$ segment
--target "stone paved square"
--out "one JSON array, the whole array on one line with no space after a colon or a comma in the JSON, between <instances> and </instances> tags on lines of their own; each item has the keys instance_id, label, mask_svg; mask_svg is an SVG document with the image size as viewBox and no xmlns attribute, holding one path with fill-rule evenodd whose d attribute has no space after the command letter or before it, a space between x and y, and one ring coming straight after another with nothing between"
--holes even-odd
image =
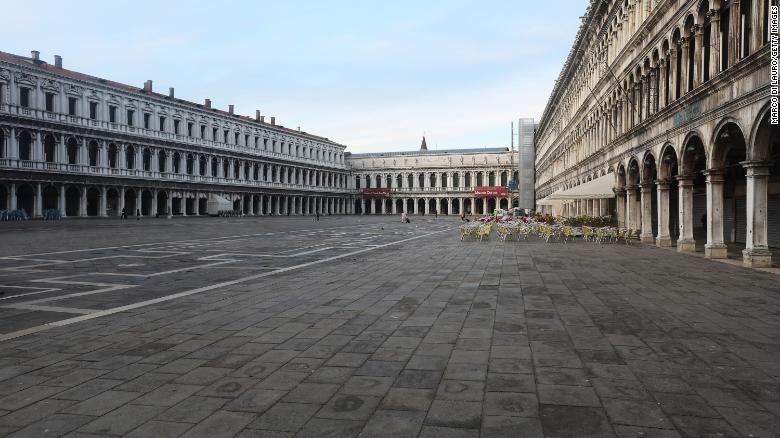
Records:
<instances>
[{"instance_id":1,"label":"stone paved square","mask_svg":"<svg viewBox=\"0 0 780 438\"><path fill-rule=\"evenodd\" d=\"M459 241L456 219L417 218L405 225L393 217L325 217L318 223L309 218L198 218L128 222L112 220L0 223L4 241L0 256L0 436L42 436L45 429L67 436L202 437L241 436L364 437L619 437L776 436L780 426L780 288L777 275L643 245L599 245L593 242L547 243L534 237L526 241Z\"/></svg>"}]
</instances>

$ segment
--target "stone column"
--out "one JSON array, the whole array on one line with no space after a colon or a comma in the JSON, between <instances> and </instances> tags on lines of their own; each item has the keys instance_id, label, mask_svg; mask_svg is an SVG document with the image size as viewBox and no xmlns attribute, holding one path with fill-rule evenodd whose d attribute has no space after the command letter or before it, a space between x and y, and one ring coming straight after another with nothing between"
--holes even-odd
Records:
<instances>
[{"instance_id":1,"label":"stone column","mask_svg":"<svg viewBox=\"0 0 780 438\"><path fill-rule=\"evenodd\" d=\"M665 59L660 59L659 62L658 89L658 105L657 105L659 109L663 108L666 104L667 94L668 91L666 82L667 74L667 64Z\"/></svg>"},{"instance_id":2,"label":"stone column","mask_svg":"<svg viewBox=\"0 0 780 438\"><path fill-rule=\"evenodd\" d=\"M658 214L658 233L656 237L656 245L659 247L671 247L671 239L669 227L670 195L670 182L667 180L659 180L656 181L658 205L657 216Z\"/></svg>"},{"instance_id":3,"label":"stone column","mask_svg":"<svg viewBox=\"0 0 780 438\"><path fill-rule=\"evenodd\" d=\"M655 236L653 235L652 224L652 209L653 183L649 182L640 185L641 189L641 243L653 244L655 241Z\"/></svg>"},{"instance_id":4,"label":"stone column","mask_svg":"<svg viewBox=\"0 0 780 438\"><path fill-rule=\"evenodd\" d=\"M136 202L135 207L136 205L137 212L140 212L139 216L142 216L142 193L141 189L136 189ZM129 212L129 215L136 216L136 212Z\"/></svg>"},{"instance_id":5,"label":"stone column","mask_svg":"<svg viewBox=\"0 0 780 438\"><path fill-rule=\"evenodd\" d=\"M723 220L723 214L724 196L723 192L725 179L723 171L719 169L706 171L707 201L707 228L706 232L707 236L707 242L705 245L705 258L720 259L727 258L727 249L724 243Z\"/></svg>"},{"instance_id":6,"label":"stone column","mask_svg":"<svg viewBox=\"0 0 780 438\"><path fill-rule=\"evenodd\" d=\"M768 232L767 224L768 220L767 212L768 202L768 181L770 173L770 167L768 163L764 162L751 161L742 163L747 171L746 200L746 222L747 228L746 247L743 251L743 264L747 267L771 267L771 253L768 248L767 236Z\"/></svg>"},{"instance_id":7,"label":"stone column","mask_svg":"<svg viewBox=\"0 0 780 438\"><path fill-rule=\"evenodd\" d=\"M84 186L79 189L81 194L81 196L79 208L79 216L82 217L86 217L87 215L87 188L88 187Z\"/></svg>"},{"instance_id":8,"label":"stone column","mask_svg":"<svg viewBox=\"0 0 780 438\"><path fill-rule=\"evenodd\" d=\"M34 206L33 217L37 218L42 217L42 190L41 183L37 183L35 187L34 202Z\"/></svg>"},{"instance_id":9,"label":"stone column","mask_svg":"<svg viewBox=\"0 0 780 438\"><path fill-rule=\"evenodd\" d=\"M424 210L425 214L430 214L430 206L429 199L425 199L424 202L425 202L424 206Z\"/></svg>"},{"instance_id":10,"label":"stone column","mask_svg":"<svg viewBox=\"0 0 780 438\"><path fill-rule=\"evenodd\" d=\"M636 192L636 188L632 186L628 186L626 189L626 228L636 230L638 227L637 218L638 220L638 212L635 211L637 207L636 202L637 193Z\"/></svg>"},{"instance_id":11,"label":"stone column","mask_svg":"<svg viewBox=\"0 0 780 438\"><path fill-rule=\"evenodd\" d=\"M17 195L16 186L15 182L10 184L9 199L9 210L17 210ZM61 198L63 201L63 207L62 209L63 213L63 217L65 216L64 211L65 213L64 202L64 187L62 187L62 194Z\"/></svg>"},{"instance_id":12,"label":"stone column","mask_svg":"<svg viewBox=\"0 0 780 438\"><path fill-rule=\"evenodd\" d=\"M167 216L168 219L172 218L173 214L172 205L173 196L171 191L169 191L166 198L167 202L166 209L167 211L165 212Z\"/></svg>"},{"instance_id":13,"label":"stone column","mask_svg":"<svg viewBox=\"0 0 780 438\"><path fill-rule=\"evenodd\" d=\"M709 74L710 78L714 78L720 71L721 67L721 61L720 57L721 53L720 28L720 11L712 9L707 14L710 18L711 25L710 36L710 57Z\"/></svg>"},{"instance_id":14,"label":"stone column","mask_svg":"<svg viewBox=\"0 0 780 438\"><path fill-rule=\"evenodd\" d=\"M690 37L681 37L680 41L681 41L682 58L681 67L681 74L680 78L681 82L680 92L683 96L688 90L688 77L689 73L688 71L689 47L689 43Z\"/></svg>"},{"instance_id":15,"label":"stone column","mask_svg":"<svg viewBox=\"0 0 780 438\"><path fill-rule=\"evenodd\" d=\"M103 185L100 190L100 197L98 217L107 217L107 188ZM156 203L153 203L153 209L156 208Z\"/></svg>"},{"instance_id":16,"label":"stone column","mask_svg":"<svg viewBox=\"0 0 780 438\"><path fill-rule=\"evenodd\" d=\"M740 0L732 0L730 9L729 26L730 24L729 37L729 48L728 52L729 58L728 67L734 66L741 57L741 49L740 45L741 37L741 13Z\"/></svg>"},{"instance_id":17,"label":"stone column","mask_svg":"<svg viewBox=\"0 0 780 438\"><path fill-rule=\"evenodd\" d=\"M685 175L678 175L679 197L679 225L680 229L679 238L677 242L677 252L695 252L695 241L693 235L693 176Z\"/></svg>"},{"instance_id":18,"label":"stone column","mask_svg":"<svg viewBox=\"0 0 780 438\"><path fill-rule=\"evenodd\" d=\"M669 102L671 102L678 98L678 96L676 93L676 85L679 72L678 73L676 58L677 60L677 49L675 45L670 48L670 64L668 67L670 70L669 97Z\"/></svg>"},{"instance_id":19,"label":"stone column","mask_svg":"<svg viewBox=\"0 0 780 438\"><path fill-rule=\"evenodd\" d=\"M694 35L694 42L693 83L693 88L695 88L703 82L703 61L703 32L701 24L696 24L693 29Z\"/></svg>"},{"instance_id":20,"label":"stone column","mask_svg":"<svg viewBox=\"0 0 780 438\"><path fill-rule=\"evenodd\" d=\"M60 193L58 201L59 205L59 209L62 214L62 217L66 217L66 190L63 184L60 188ZM11 209L15 209L15 187L12 183L10 196L11 195L14 202L14 207L11 207Z\"/></svg>"},{"instance_id":21,"label":"stone column","mask_svg":"<svg viewBox=\"0 0 780 438\"><path fill-rule=\"evenodd\" d=\"M756 51L764 45L763 33L768 22L768 18L765 14L765 11L762 2L753 2L752 10L751 25L752 30L751 39L749 46L752 52Z\"/></svg>"},{"instance_id":22,"label":"stone column","mask_svg":"<svg viewBox=\"0 0 780 438\"><path fill-rule=\"evenodd\" d=\"M155 189L152 192L152 201L151 210L150 212L152 217L156 217L158 214L157 206L158 204L158 191L159 190ZM104 188L103 195L103 199L105 199L105 190ZM105 209L102 210L105 212Z\"/></svg>"},{"instance_id":23,"label":"stone column","mask_svg":"<svg viewBox=\"0 0 780 438\"><path fill-rule=\"evenodd\" d=\"M650 72L649 78L649 94L648 98L649 104L649 110L647 114L648 116L655 113L656 111L658 95L658 77L656 69L652 68Z\"/></svg>"}]
</instances>

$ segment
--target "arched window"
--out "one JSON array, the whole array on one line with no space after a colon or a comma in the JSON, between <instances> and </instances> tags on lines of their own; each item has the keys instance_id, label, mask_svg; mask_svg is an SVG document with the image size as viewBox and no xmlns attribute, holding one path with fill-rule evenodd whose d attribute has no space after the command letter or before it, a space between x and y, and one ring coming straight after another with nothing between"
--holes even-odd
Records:
<instances>
[{"instance_id":1,"label":"arched window","mask_svg":"<svg viewBox=\"0 0 780 438\"><path fill-rule=\"evenodd\" d=\"M19 160L32 160L32 139L30 134L26 131L22 131L18 137L18 142Z\"/></svg>"},{"instance_id":2,"label":"arched window","mask_svg":"<svg viewBox=\"0 0 780 438\"><path fill-rule=\"evenodd\" d=\"M152 170L151 169L152 156L151 152L149 148L144 148L143 151L143 158L142 156L143 162L143 170L148 171Z\"/></svg>"},{"instance_id":3,"label":"arched window","mask_svg":"<svg viewBox=\"0 0 780 438\"><path fill-rule=\"evenodd\" d=\"M130 145L128 145L126 151L126 168L129 169L136 169L135 155L135 151L136 152L134 147Z\"/></svg>"},{"instance_id":4,"label":"arched window","mask_svg":"<svg viewBox=\"0 0 780 438\"><path fill-rule=\"evenodd\" d=\"M175 173L180 173L180 159L181 161L180 155L178 152L174 152L172 156L172 172Z\"/></svg>"},{"instance_id":5,"label":"arched window","mask_svg":"<svg viewBox=\"0 0 780 438\"><path fill-rule=\"evenodd\" d=\"M356 176L355 179L355 187L356 189L360 189L361 187L361 181L360 176Z\"/></svg>"},{"instance_id":6,"label":"arched window","mask_svg":"<svg viewBox=\"0 0 780 438\"><path fill-rule=\"evenodd\" d=\"M376 183L375 187L381 187L381 177L380 175L376 175L375 178L375 183Z\"/></svg>"},{"instance_id":7,"label":"arched window","mask_svg":"<svg viewBox=\"0 0 780 438\"><path fill-rule=\"evenodd\" d=\"M160 150L158 150L158 171L161 172L165 172L167 171L166 167L166 163L167 157L166 151Z\"/></svg>"},{"instance_id":8,"label":"arched window","mask_svg":"<svg viewBox=\"0 0 780 438\"><path fill-rule=\"evenodd\" d=\"M114 143L110 143L108 149L108 164L110 168L117 168L117 160L118 156L117 151L117 147Z\"/></svg>"},{"instance_id":9,"label":"arched window","mask_svg":"<svg viewBox=\"0 0 780 438\"><path fill-rule=\"evenodd\" d=\"M45 136L44 141L44 157L45 161L53 163L55 161L56 153L56 141L53 135L50 134ZM0 142L0 146L3 144Z\"/></svg>"},{"instance_id":10,"label":"arched window","mask_svg":"<svg viewBox=\"0 0 780 438\"><path fill-rule=\"evenodd\" d=\"M194 159L192 154L188 154L186 158L186 173L187 175L191 175L193 174L194 166Z\"/></svg>"},{"instance_id":11,"label":"arched window","mask_svg":"<svg viewBox=\"0 0 780 438\"><path fill-rule=\"evenodd\" d=\"M78 144L75 138L70 137L67 141L66 144L67 160L68 164L78 164Z\"/></svg>"},{"instance_id":12,"label":"arched window","mask_svg":"<svg viewBox=\"0 0 780 438\"><path fill-rule=\"evenodd\" d=\"M89 143L88 147L89 163L90 166L94 167L98 166L99 150L98 143L94 140Z\"/></svg>"}]
</instances>

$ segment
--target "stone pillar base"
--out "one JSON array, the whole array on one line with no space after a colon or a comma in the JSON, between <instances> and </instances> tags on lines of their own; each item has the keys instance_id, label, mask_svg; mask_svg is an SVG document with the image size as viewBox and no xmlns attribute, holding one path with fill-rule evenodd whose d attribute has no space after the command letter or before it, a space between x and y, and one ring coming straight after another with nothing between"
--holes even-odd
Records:
<instances>
[{"instance_id":1,"label":"stone pillar base","mask_svg":"<svg viewBox=\"0 0 780 438\"><path fill-rule=\"evenodd\" d=\"M751 250L747 249L743 250L743 264L745 267L758 268L768 268L772 266L772 260L771 262L772 254L767 249L761 248L754 248Z\"/></svg>"},{"instance_id":2,"label":"stone pillar base","mask_svg":"<svg viewBox=\"0 0 780 438\"><path fill-rule=\"evenodd\" d=\"M641 235L640 238L640 242L644 244L654 244L655 242L655 240L654 236L650 235Z\"/></svg>"},{"instance_id":3,"label":"stone pillar base","mask_svg":"<svg viewBox=\"0 0 780 438\"><path fill-rule=\"evenodd\" d=\"M677 245L677 251L680 252L684 252L691 253L695 252L695 241L693 240L686 241L684 240L678 240Z\"/></svg>"},{"instance_id":4,"label":"stone pillar base","mask_svg":"<svg viewBox=\"0 0 780 438\"><path fill-rule=\"evenodd\" d=\"M656 246L661 247L667 247L667 248L672 246L672 242L670 237L657 237L656 240Z\"/></svg>"},{"instance_id":5,"label":"stone pillar base","mask_svg":"<svg viewBox=\"0 0 780 438\"><path fill-rule=\"evenodd\" d=\"M705 258L714 259L723 259L727 258L727 247L722 244L715 244L711 245L705 245Z\"/></svg>"}]
</instances>

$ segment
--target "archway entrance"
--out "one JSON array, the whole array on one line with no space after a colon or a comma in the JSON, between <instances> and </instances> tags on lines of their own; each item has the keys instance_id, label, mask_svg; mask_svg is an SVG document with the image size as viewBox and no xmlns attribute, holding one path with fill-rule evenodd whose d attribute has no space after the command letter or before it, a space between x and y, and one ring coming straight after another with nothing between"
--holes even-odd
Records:
<instances>
[{"instance_id":1,"label":"archway entrance","mask_svg":"<svg viewBox=\"0 0 780 438\"><path fill-rule=\"evenodd\" d=\"M141 194L141 212L143 216L149 216L152 214L153 194L148 190L144 190Z\"/></svg>"},{"instance_id":2,"label":"archway entrance","mask_svg":"<svg viewBox=\"0 0 780 438\"><path fill-rule=\"evenodd\" d=\"M34 213L34 198L35 196L33 188L28 184L22 184L17 190L17 209L23 209L28 217L32 217Z\"/></svg>"},{"instance_id":3,"label":"archway entrance","mask_svg":"<svg viewBox=\"0 0 780 438\"><path fill-rule=\"evenodd\" d=\"M94 187L90 187L87 191L87 216L98 216L99 208L100 197L100 193L98 189Z\"/></svg>"},{"instance_id":4,"label":"archway entrance","mask_svg":"<svg viewBox=\"0 0 780 438\"><path fill-rule=\"evenodd\" d=\"M160 191L157 195L157 213L160 215L169 215L168 208L168 193L164 191Z\"/></svg>"},{"instance_id":5,"label":"archway entrance","mask_svg":"<svg viewBox=\"0 0 780 438\"><path fill-rule=\"evenodd\" d=\"M460 214L462 210L461 211L460 199L453 199L452 204L452 214Z\"/></svg>"},{"instance_id":6,"label":"archway entrance","mask_svg":"<svg viewBox=\"0 0 780 438\"><path fill-rule=\"evenodd\" d=\"M496 208L496 199L494 198L488 198L487 201L487 214L489 215L493 214Z\"/></svg>"},{"instance_id":7,"label":"archway entrance","mask_svg":"<svg viewBox=\"0 0 780 438\"><path fill-rule=\"evenodd\" d=\"M428 202L429 209L429 213L432 214L436 214L438 213L437 202L435 199L430 199Z\"/></svg>"},{"instance_id":8,"label":"archway entrance","mask_svg":"<svg viewBox=\"0 0 780 438\"><path fill-rule=\"evenodd\" d=\"M660 161L658 164L658 176L659 180L657 185L658 223L658 233L656 236L656 244L661 247L667 247L671 246L673 241L676 241L679 235L679 224L678 219L679 203L679 193L677 177L678 175L678 162L676 150L671 145L667 145L662 152Z\"/></svg>"},{"instance_id":9,"label":"archway entrance","mask_svg":"<svg viewBox=\"0 0 780 438\"><path fill-rule=\"evenodd\" d=\"M43 189L42 197L43 195L42 203L42 207L44 210L53 209L59 209L59 193L57 189L53 186L46 186ZM5 204L0 203L0 207Z\"/></svg>"},{"instance_id":10,"label":"archway entrance","mask_svg":"<svg viewBox=\"0 0 780 438\"><path fill-rule=\"evenodd\" d=\"M679 203L680 219L680 237L677 243L677 251L688 252L694 252L696 248L696 242L704 241L705 235L702 219L706 218L706 202L705 177L703 173L706 168L706 153L700 138L692 135L685 144L682 155L681 164L681 173L678 179L681 187Z\"/></svg>"},{"instance_id":11,"label":"archway entrance","mask_svg":"<svg viewBox=\"0 0 780 438\"><path fill-rule=\"evenodd\" d=\"M79 216L80 204L80 191L76 186L71 186L66 190L65 197L65 216L75 217Z\"/></svg>"},{"instance_id":12,"label":"archway entrance","mask_svg":"<svg viewBox=\"0 0 780 438\"><path fill-rule=\"evenodd\" d=\"M125 198L124 203L127 215L130 216L135 216L137 208L136 203L136 191L133 189L125 189Z\"/></svg>"},{"instance_id":13,"label":"archway entrance","mask_svg":"<svg viewBox=\"0 0 780 438\"><path fill-rule=\"evenodd\" d=\"M397 199L396 201L395 199L396 212L399 213L403 212L404 211L403 204L403 200L399 199Z\"/></svg>"},{"instance_id":14,"label":"archway entrance","mask_svg":"<svg viewBox=\"0 0 780 438\"><path fill-rule=\"evenodd\" d=\"M449 214L449 210L448 201L447 199L441 199L439 203L439 213L443 215L447 215Z\"/></svg>"},{"instance_id":15,"label":"archway entrance","mask_svg":"<svg viewBox=\"0 0 780 438\"><path fill-rule=\"evenodd\" d=\"M363 214L362 205L360 204L362 204L360 200L355 200L354 203L354 208L355 214L359 214L357 215Z\"/></svg>"},{"instance_id":16,"label":"archway entrance","mask_svg":"<svg viewBox=\"0 0 780 438\"><path fill-rule=\"evenodd\" d=\"M423 199L418 199L417 202L417 214L424 215L425 213L425 200Z\"/></svg>"},{"instance_id":17,"label":"archway entrance","mask_svg":"<svg viewBox=\"0 0 780 438\"><path fill-rule=\"evenodd\" d=\"M120 212L119 211L119 195L117 190L113 188L109 188L106 192L106 214L109 216L118 216Z\"/></svg>"}]
</instances>

